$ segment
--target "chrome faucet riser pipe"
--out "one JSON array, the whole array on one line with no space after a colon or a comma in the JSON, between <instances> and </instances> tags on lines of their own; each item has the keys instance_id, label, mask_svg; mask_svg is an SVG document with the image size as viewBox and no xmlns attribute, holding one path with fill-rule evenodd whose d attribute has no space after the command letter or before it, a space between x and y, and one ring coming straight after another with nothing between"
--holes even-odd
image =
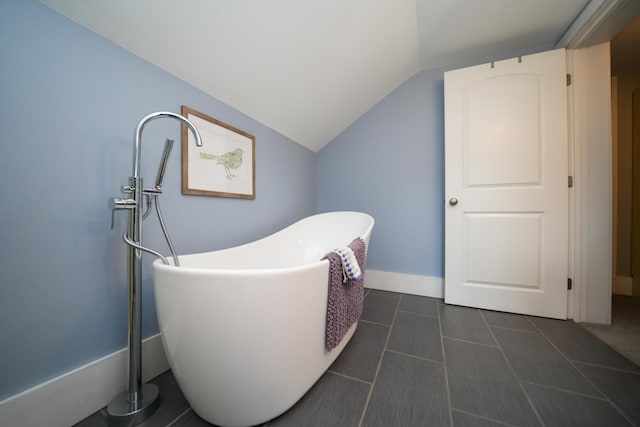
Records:
<instances>
[{"instance_id":1,"label":"chrome faucet riser pipe","mask_svg":"<svg viewBox=\"0 0 640 427\"><path fill-rule=\"evenodd\" d=\"M174 118L188 126L195 136L197 146L203 146L199 133L193 124L183 116L170 112L156 112L148 115L139 121L135 131L134 152L134 169L130 184L133 189L133 198L136 202L130 236L131 240L137 244L142 246L143 196L143 180L140 176L141 150L141 144L142 132L148 123L159 118ZM135 396L142 387L141 374L141 365L138 361L141 357L140 341L141 337L141 310L142 252L139 248L132 249L134 255L133 260L134 281L131 286L134 300L131 304L132 329L129 335L137 335L130 362L129 391L130 396Z\"/></svg>"},{"instance_id":2,"label":"chrome faucet riser pipe","mask_svg":"<svg viewBox=\"0 0 640 427\"><path fill-rule=\"evenodd\" d=\"M142 252L133 246L129 246L129 304L128 308L129 318L129 329L128 340L129 355L128 402L135 402L137 399L137 395L141 387L141 367L138 362L141 352L141 331L140 290L141 278L139 265L138 261L141 257ZM129 235L136 236L136 227L141 208L141 203L139 200L134 208L130 213ZM131 177L129 184L135 191L143 186L141 180ZM134 236L134 242L138 240ZM137 200L134 194L134 200Z\"/></svg>"},{"instance_id":3,"label":"chrome faucet riser pipe","mask_svg":"<svg viewBox=\"0 0 640 427\"><path fill-rule=\"evenodd\" d=\"M135 131L134 148L133 175L129 179L129 185L122 190L132 195L130 199L113 198L111 202L113 211L123 209L129 209L129 229L125 241L128 245L129 269L128 273L129 289L129 343L129 367L128 390L114 399L108 406L107 411L111 418L110 424L120 424L129 426L139 424L149 417L156 410L158 403L158 388L152 384L142 385L142 368L141 334L142 318L141 314L142 286L142 256L143 250L155 254L156 252L146 248L142 244L143 199L145 192L154 193L153 198L161 192L159 188L170 148L166 145L160 170L156 182L156 188L145 190L143 186L143 180L140 174L141 152L141 135L146 124L158 118L166 117L177 119L187 126L195 136L195 142L197 146L202 146L202 141L200 135L195 127L191 122L181 115L169 112L156 112L144 117L138 124ZM164 226L163 231L171 247L173 257L177 258ZM168 261L162 257L164 262Z\"/></svg>"}]
</instances>

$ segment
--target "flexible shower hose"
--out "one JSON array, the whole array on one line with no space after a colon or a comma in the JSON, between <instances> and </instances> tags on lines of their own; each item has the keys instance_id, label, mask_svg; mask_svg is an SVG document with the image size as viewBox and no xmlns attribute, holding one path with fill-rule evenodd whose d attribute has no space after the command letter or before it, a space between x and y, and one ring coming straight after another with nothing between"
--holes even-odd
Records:
<instances>
[{"instance_id":1,"label":"flexible shower hose","mask_svg":"<svg viewBox=\"0 0 640 427\"><path fill-rule=\"evenodd\" d=\"M154 195L156 211L163 233L167 242L169 246L174 263L174 266L180 266L177 254L174 247L163 219L159 202L159 198L155 195Z\"/></svg>"}]
</instances>

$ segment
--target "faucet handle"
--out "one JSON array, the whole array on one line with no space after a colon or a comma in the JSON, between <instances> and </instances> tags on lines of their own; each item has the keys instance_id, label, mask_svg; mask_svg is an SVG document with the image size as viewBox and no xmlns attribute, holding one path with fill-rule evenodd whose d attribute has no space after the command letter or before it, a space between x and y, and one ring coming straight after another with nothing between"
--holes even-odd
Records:
<instances>
[{"instance_id":1,"label":"faucet handle","mask_svg":"<svg viewBox=\"0 0 640 427\"><path fill-rule=\"evenodd\" d=\"M109 203L109 206L111 210L111 229L115 228L114 227L114 218L116 210L126 209L130 210L136 208L136 201L132 199L112 198Z\"/></svg>"}]
</instances>

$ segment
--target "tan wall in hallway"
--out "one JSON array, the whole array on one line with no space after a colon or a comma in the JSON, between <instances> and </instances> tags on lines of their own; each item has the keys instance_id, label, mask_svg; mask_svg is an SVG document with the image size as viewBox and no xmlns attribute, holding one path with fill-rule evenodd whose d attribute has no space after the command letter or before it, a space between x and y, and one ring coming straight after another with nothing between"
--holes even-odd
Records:
<instances>
[{"instance_id":1,"label":"tan wall in hallway","mask_svg":"<svg viewBox=\"0 0 640 427\"><path fill-rule=\"evenodd\" d=\"M614 169L617 175L617 234L617 244L616 249L617 255L616 264L614 268L614 276L631 277L632 215L632 199L632 93L640 88L640 74L632 76L621 76L617 78L617 113L618 117L617 124L617 154L618 162Z\"/></svg>"}]
</instances>

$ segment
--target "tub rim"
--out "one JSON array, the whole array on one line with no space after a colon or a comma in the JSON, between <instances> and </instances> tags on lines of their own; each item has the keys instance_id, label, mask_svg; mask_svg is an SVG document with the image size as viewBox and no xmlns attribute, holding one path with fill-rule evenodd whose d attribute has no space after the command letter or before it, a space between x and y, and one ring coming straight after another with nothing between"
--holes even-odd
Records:
<instances>
[{"instance_id":1,"label":"tub rim","mask_svg":"<svg viewBox=\"0 0 640 427\"><path fill-rule=\"evenodd\" d=\"M185 266L177 266L173 265L173 259L168 259L169 265L163 263L160 258L156 258L152 263L152 269L160 271L176 272L179 271L184 273L203 274L206 272L220 274L227 274L237 276L249 276L259 274L273 274L287 272L297 272L314 269L329 263L328 259L320 259L316 261L297 266L264 268L213 268L205 266L201 267ZM343 214L357 214L365 217L369 220L369 224L365 231L359 236L353 237L353 239L360 238L367 240L366 237L370 236L375 224L374 217L367 213L358 211L330 211L312 215L302 218L295 222L285 227L259 239L249 242L226 248L210 251L189 253L189 254L178 255L178 259L182 256L199 255L229 251L238 249L267 239L303 221L320 216L329 216ZM331 252L330 249L327 254Z\"/></svg>"}]
</instances>

